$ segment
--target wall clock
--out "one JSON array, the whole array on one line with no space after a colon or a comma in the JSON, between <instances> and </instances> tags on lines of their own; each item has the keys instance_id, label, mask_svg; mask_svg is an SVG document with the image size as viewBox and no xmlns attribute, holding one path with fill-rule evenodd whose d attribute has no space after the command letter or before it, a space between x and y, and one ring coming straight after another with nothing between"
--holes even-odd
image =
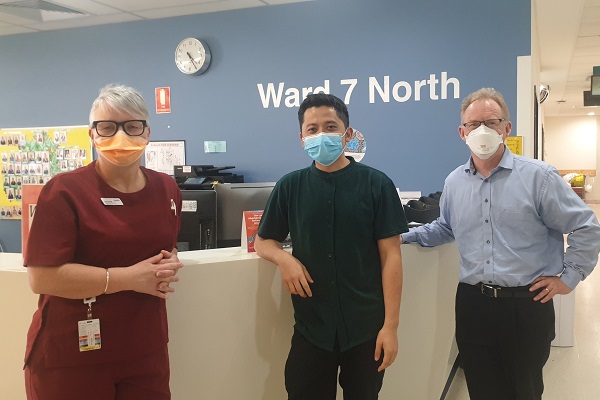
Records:
<instances>
[{"instance_id":1,"label":"wall clock","mask_svg":"<svg viewBox=\"0 0 600 400\"><path fill-rule=\"evenodd\" d=\"M211 52L206 42L195 38L186 38L179 43L175 52L175 63L178 69L183 73L189 75L199 75L205 73L209 66L211 59Z\"/></svg>"}]
</instances>

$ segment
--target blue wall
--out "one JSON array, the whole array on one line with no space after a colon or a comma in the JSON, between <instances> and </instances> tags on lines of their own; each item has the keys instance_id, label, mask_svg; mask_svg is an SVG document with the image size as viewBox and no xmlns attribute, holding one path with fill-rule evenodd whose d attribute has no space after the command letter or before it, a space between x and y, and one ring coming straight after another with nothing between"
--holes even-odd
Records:
<instances>
[{"instance_id":1,"label":"blue wall","mask_svg":"<svg viewBox=\"0 0 600 400\"><path fill-rule=\"evenodd\" d=\"M89 108L100 87L113 82L128 84L141 90L153 110L155 87L171 86L172 114L151 115L152 138L156 140L186 140L187 164L235 165L248 182L275 181L286 172L309 165L309 159L300 146L296 106L287 107L285 94L276 108L271 100L265 109L258 86L284 84L284 90L329 85L330 92L344 99L348 86L340 83L345 79L357 80L348 104L351 126L365 134L368 150L363 162L387 173L401 190L422 190L425 194L442 189L444 177L468 157L468 150L457 134L460 102L468 93L487 85L503 91L516 121L516 57L530 54L530 3L519 0L483 3L479 0L432 1L378 0L317 0L309 2L164 19L0 37L0 128L88 124ZM175 46L188 35L206 40L214 56L207 74L195 77L186 76L178 71L173 62ZM8 251L20 251L20 221L0 221L0 241ZM415 81L434 79L441 81L443 73L456 82L447 85L447 97L442 99L441 83L421 87L419 101L414 94ZM207 154L202 151L204 140L227 140L227 152ZM389 76L390 102L384 102L376 89L370 97L370 79L383 88L385 76ZM393 86L400 81L399 89L400 102L393 98ZM414 92L407 97L407 86Z\"/></svg>"}]
</instances>

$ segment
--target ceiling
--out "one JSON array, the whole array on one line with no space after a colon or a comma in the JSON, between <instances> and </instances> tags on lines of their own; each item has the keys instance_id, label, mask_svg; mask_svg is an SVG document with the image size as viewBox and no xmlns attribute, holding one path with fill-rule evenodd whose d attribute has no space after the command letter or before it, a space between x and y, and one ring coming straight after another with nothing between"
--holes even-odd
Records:
<instances>
[{"instance_id":1,"label":"ceiling","mask_svg":"<svg viewBox=\"0 0 600 400\"><path fill-rule=\"evenodd\" d=\"M8 35L32 32L115 23L180 16L221 11L300 2L312 0L0 0L0 35Z\"/></svg>"},{"instance_id":2,"label":"ceiling","mask_svg":"<svg viewBox=\"0 0 600 400\"><path fill-rule=\"evenodd\" d=\"M543 104L545 116L562 116L585 115L593 111L600 116L600 107L583 107L583 91L590 89L590 78L593 66L600 66L600 0L532 0L535 25L538 29L540 64L540 82L550 87L550 94ZM151 19L282 4L299 2L311 0L108 0L0 0L0 35L5 35Z\"/></svg>"},{"instance_id":3,"label":"ceiling","mask_svg":"<svg viewBox=\"0 0 600 400\"><path fill-rule=\"evenodd\" d=\"M534 13L537 23L539 40L540 68L540 83L550 86L550 93L543 105L545 116L567 116L586 115L591 112L600 115L600 107L583 107L583 91L590 90L590 78L594 66L600 66L600 0L533 0Z\"/></svg>"}]
</instances>

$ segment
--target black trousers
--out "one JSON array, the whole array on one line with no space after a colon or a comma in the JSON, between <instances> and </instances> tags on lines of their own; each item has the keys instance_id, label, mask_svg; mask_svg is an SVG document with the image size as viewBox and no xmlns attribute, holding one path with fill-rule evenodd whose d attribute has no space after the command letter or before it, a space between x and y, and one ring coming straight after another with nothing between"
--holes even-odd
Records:
<instances>
[{"instance_id":1,"label":"black trousers","mask_svg":"<svg viewBox=\"0 0 600 400\"><path fill-rule=\"evenodd\" d=\"M336 400L338 367L340 371L339 381L343 391L344 400L376 400L382 386L384 371L378 373L377 369L383 360L383 353L378 362L374 361L376 338L370 340L344 352L336 351L330 352L317 347L310 343L295 330L291 342L291 347L285 368L285 383L289 400Z\"/></svg>"},{"instance_id":2,"label":"black trousers","mask_svg":"<svg viewBox=\"0 0 600 400\"><path fill-rule=\"evenodd\" d=\"M542 369L549 357L551 341L555 338L555 322L553 302L541 303L529 298L493 298L483 295L477 287L460 283L457 290L456 303L456 338L471 400L541 400L544 387L542 375Z\"/></svg>"}]
</instances>

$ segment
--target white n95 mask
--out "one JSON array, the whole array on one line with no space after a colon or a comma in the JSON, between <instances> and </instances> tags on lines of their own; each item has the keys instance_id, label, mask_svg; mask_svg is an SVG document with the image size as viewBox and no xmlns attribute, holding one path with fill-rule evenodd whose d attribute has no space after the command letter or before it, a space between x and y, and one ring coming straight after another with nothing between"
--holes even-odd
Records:
<instances>
[{"instance_id":1,"label":"white n95 mask","mask_svg":"<svg viewBox=\"0 0 600 400\"><path fill-rule=\"evenodd\" d=\"M478 128L470 132L467 137L466 143L472 152L479 158L484 160L490 158L497 150L499 146L503 141L503 136L496 131L482 124Z\"/></svg>"}]
</instances>

